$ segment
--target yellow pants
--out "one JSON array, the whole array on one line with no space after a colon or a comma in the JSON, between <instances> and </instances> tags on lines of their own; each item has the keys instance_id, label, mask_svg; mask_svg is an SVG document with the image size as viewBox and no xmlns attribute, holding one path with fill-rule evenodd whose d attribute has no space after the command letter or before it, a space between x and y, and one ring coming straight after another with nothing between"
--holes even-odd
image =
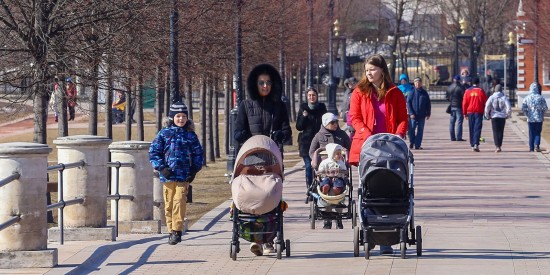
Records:
<instances>
[{"instance_id":1,"label":"yellow pants","mask_svg":"<svg viewBox=\"0 0 550 275\"><path fill-rule=\"evenodd\" d=\"M188 192L189 183L185 182L165 182L163 185L163 196L165 204L165 214L167 227L168 231L183 231L183 221L185 217L186 211L187 192Z\"/></svg>"}]
</instances>

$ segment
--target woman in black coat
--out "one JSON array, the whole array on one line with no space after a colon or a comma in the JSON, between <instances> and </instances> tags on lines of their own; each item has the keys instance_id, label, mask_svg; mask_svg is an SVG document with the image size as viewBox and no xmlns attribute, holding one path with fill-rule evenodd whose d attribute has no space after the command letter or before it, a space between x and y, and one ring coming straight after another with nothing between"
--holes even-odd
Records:
<instances>
[{"instance_id":1,"label":"woman in black coat","mask_svg":"<svg viewBox=\"0 0 550 275\"><path fill-rule=\"evenodd\" d=\"M311 158L309 154L309 150L312 140L321 127L321 118L327 111L325 104L318 102L318 94L317 90L310 86L307 91L307 102L301 104L298 114L296 125L297 130L301 131L298 137L299 148L300 156L303 158L305 166L306 183L308 190L313 180L313 172L311 164Z\"/></svg>"}]
</instances>

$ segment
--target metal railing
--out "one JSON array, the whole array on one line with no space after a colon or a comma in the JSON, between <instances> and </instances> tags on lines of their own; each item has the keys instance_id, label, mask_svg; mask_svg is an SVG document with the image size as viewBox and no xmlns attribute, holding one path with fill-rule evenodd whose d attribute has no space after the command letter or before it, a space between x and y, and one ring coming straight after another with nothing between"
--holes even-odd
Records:
<instances>
[{"instance_id":1,"label":"metal railing","mask_svg":"<svg viewBox=\"0 0 550 275\"><path fill-rule=\"evenodd\" d=\"M107 167L115 168L116 169L115 178L115 194L108 195L107 198L109 200L115 200L115 225L116 237L118 237L119 225L118 227L119 219L119 201L120 199L124 199L133 200L135 196L129 195L120 195L119 192L119 186L120 168L123 167L130 167L132 168L136 165L133 163L122 163L118 161L116 162L109 162L107 163Z\"/></svg>"},{"instance_id":2,"label":"metal railing","mask_svg":"<svg viewBox=\"0 0 550 275\"><path fill-rule=\"evenodd\" d=\"M0 231L14 224L19 222L21 220L20 215L21 214L16 214L6 221L0 224ZM10 183L17 179L19 179L21 175L17 172L13 172L12 175L0 180L0 187L1 187Z\"/></svg>"},{"instance_id":3,"label":"metal railing","mask_svg":"<svg viewBox=\"0 0 550 275\"><path fill-rule=\"evenodd\" d=\"M65 206L77 204L82 204L85 200L82 198L76 198L69 200L64 200L63 195L63 174L64 170L68 169L81 167L85 165L85 163L82 159L81 161L65 164L61 163L53 166L48 166L47 171L58 171L58 202L47 206L47 212L51 211L55 209L59 209L58 214L58 225L60 229L60 244L63 245L64 243L64 210Z\"/></svg>"}]
</instances>

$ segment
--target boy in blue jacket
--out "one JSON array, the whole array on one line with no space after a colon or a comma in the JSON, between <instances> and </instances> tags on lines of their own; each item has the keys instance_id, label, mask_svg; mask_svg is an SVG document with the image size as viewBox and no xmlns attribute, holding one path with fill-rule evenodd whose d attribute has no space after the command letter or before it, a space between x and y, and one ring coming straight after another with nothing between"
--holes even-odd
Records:
<instances>
[{"instance_id":1,"label":"boy in blue jacket","mask_svg":"<svg viewBox=\"0 0 550 275\"><path fill-rule=\"evenodd\" d=\"M194 130L193 122L188 119L188 110L186 105L181 102L175 102L170 108L169 117L171 121L171 125L161 130L151 144L149 152L149 158L153 168L159 172L160 176L160 180L163 184L163 196L165 204L165 210L166 222L169 233L168 243L173 246L181 241L183 222L185 217L187 194L189 185L193 180L196 174L202 167L204 161L203 156L203 149Z\"/></svg>"},{"instance_id":2,"label":"boy in blue jacket","mask_svg":"<svg viewBox=\"0 0 550 275\"><path fill-rule=\"evenodd\" d=\"M423 149L421 146L422 143L425 121L429 119L431 115L431 103L428 92L422 87L422 80L418 77L414 79L414 88L409 94L407 98L407 105L409 116L409 130L408 128L410 144L408 148Z\"/></svg>"}]
</instances>

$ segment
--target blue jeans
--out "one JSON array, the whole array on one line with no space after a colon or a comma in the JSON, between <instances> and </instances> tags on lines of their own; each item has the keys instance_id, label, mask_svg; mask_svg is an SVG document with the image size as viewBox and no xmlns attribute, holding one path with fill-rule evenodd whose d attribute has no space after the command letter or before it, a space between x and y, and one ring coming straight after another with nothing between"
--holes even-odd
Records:
<instances>
[{"instance_id":1,"label":"blue jeans","mask_svg":"<svg viewBox=\"0 0 550 275\"><path fill-rule=\"evenodd\" d=\"M313 171L312 167L311 162L312 161L310 156L305 156L303 157L305 168L306 184L308 188L311 184L313 180Z\"/></svg>"},{"instance_id":2,"label":"blue jeans","mask_svg":"<svg viewBox=\"0 0 550 275\"><path fill-rule=\"evenodd\" d=\"M463 116L462 109L453 107L451 110L450 119L450 123L449 127L451 140L461 140L462 138L463 124ZM455 133L455 122L456 124L456 136Z\"/></svg>"},{"instance_id":3,"label":"blue jeans","mask_svg":"<svg viewBox=\"0 0 550 275\"><path fill-rule=\"evenodd\" d=\"M475 145L479 145L481 135L483 119L483 114L481 113L469 113L468 116L469 134L471 147L474 147Z\"/></svg>"},{"instance_id":4,"label":"blue jeans","mask_svg":"<svg viewBox=\"0 0 550 275\"><path fill-rule=\"evenodd\" d=\"M409 131L408 129L409 134L410 144L413 144L415 148L419 148L421 145L423 137L423 134L425 122L425 118L420 118L422 119L409 119Z\"/></svg>"},{"instance_id":5,"label":"blue jeans","mask_svg":"<svg viewBox=\"0 0 550 275\"><path fill-rule=\"evenodd\" d=\"M528 123L529 135L529 147L530 151L533 151L535 146L539 146L540 144L541 134L543 122L530 122Z\"/></svg>"}]
</instances>

